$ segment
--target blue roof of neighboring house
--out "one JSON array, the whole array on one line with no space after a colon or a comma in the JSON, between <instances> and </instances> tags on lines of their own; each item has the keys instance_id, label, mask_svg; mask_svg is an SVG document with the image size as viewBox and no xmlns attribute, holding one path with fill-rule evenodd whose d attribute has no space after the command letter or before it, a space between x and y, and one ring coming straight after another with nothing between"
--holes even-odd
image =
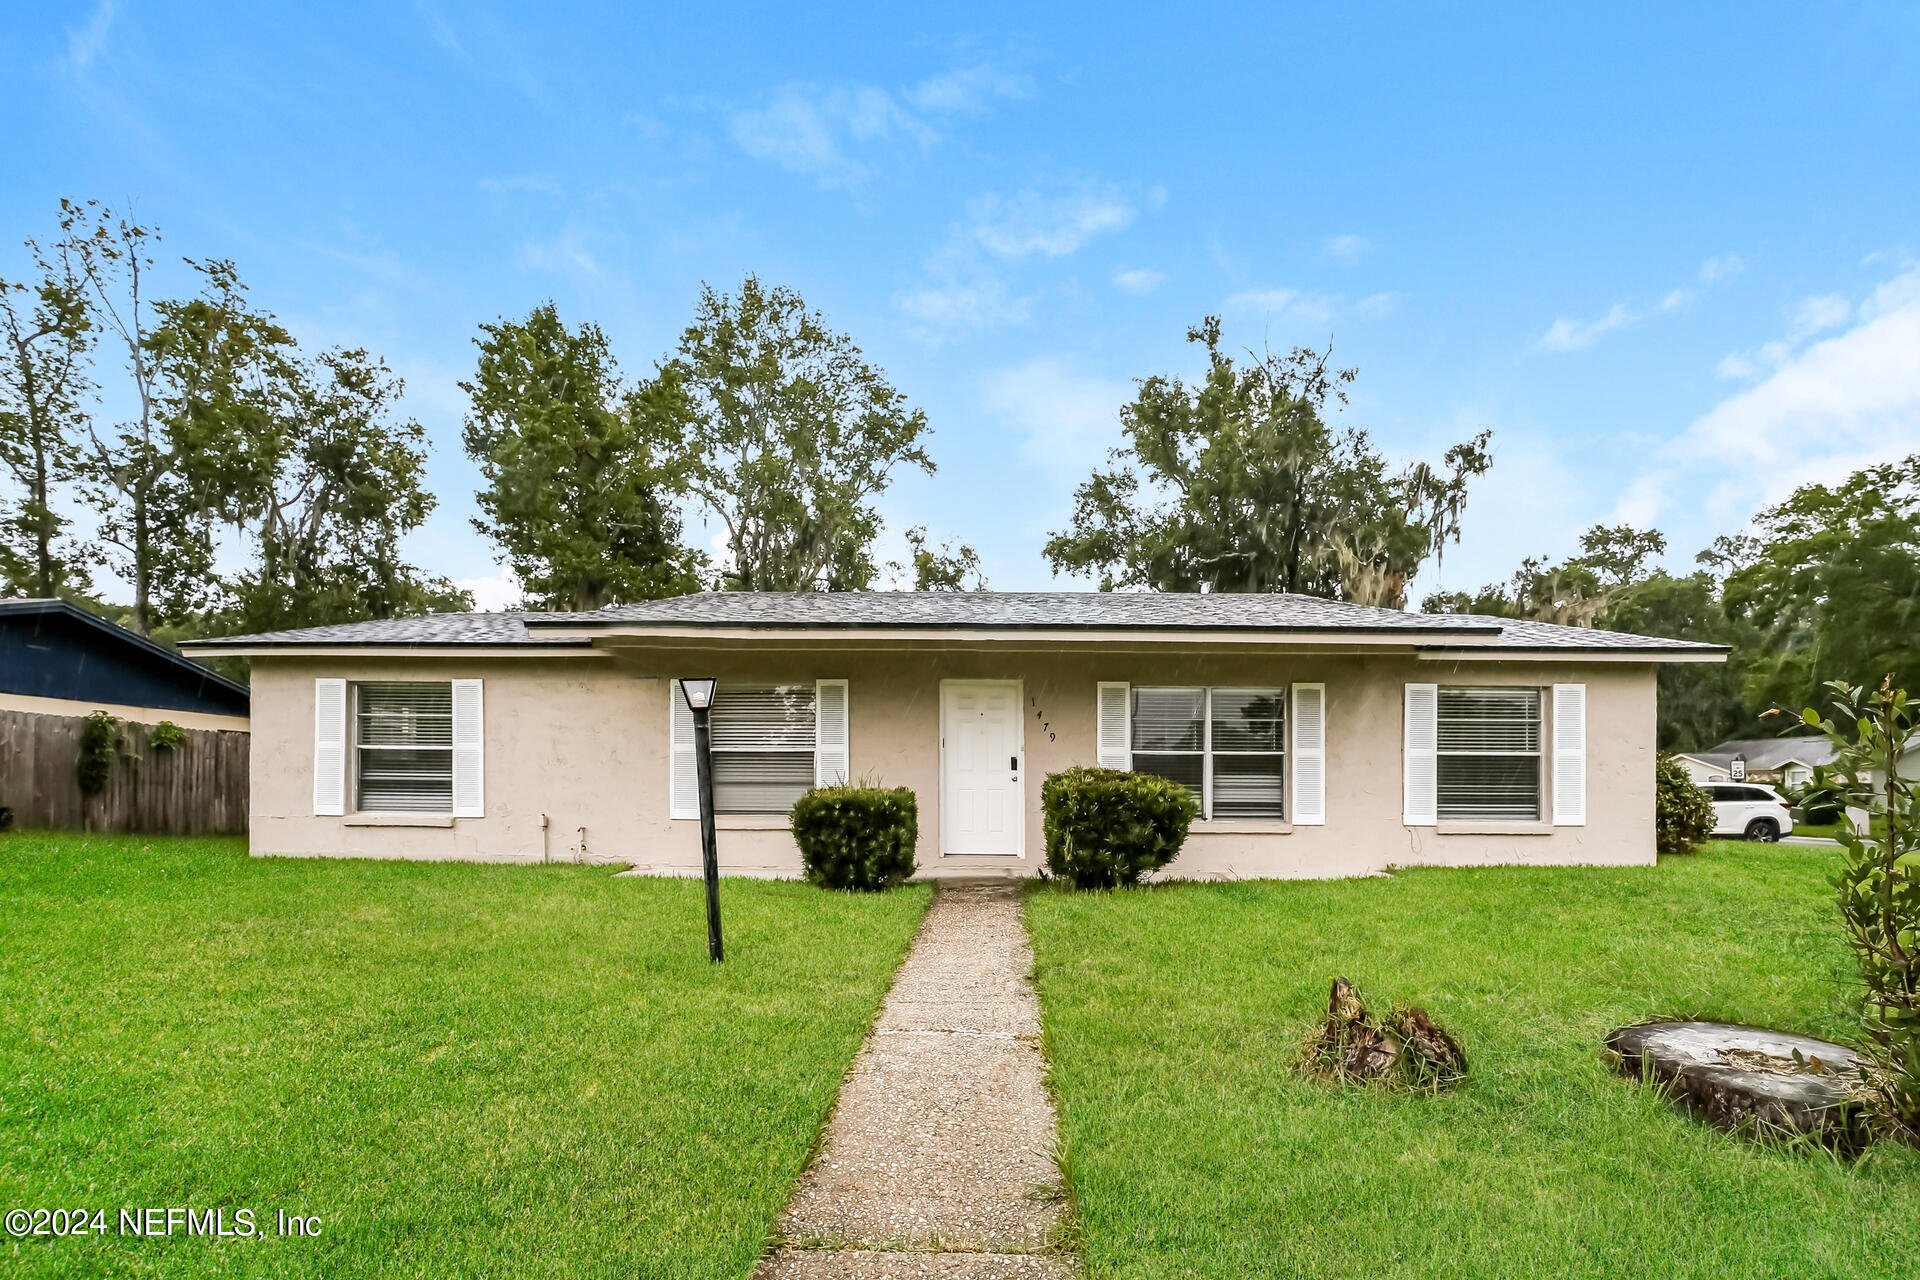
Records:
<instances>
[{"instance_id":1,"label":"blue roof of neighboring house","mask_svg":"<svg viewBox=\"0 0 1920 1280\"><path fill-rule=\"evenodd\" d=\"M0 600L0 693L134 707L247 717L249 713L248 689L175 652L60 599Z\"/></svg>"}]
</instances>

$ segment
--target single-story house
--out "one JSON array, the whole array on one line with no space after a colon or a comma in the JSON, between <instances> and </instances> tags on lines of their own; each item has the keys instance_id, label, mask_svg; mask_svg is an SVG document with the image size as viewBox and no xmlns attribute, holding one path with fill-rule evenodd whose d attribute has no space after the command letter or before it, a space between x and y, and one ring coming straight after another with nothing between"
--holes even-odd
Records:
<instances>
[{"instance_id":1,"label":"single-story house","mask_svg":"<svg viewBox=\"0 0 1920 1280\"><path fill-rule=\"evenodd\" d=\"M1675 759L1696 783L1732 782L1732 766L1736 757L1745 757L1745 780L1779 785L1790 789L1802 786L1811 779L1816 768L1833 763L1835 756L1834 746L1824 737L1797 736L1744 740L1728 740L1706 751L1676 753Z\"/></svg>"},{"instance_id":2,"label":"single-story house","mask_svg":"<svg viewBox=\"0 0 1920 1280\"><path fill-rule=\"evenodd\" d=\"M0 710L77 718L102 710L122 720L151 725L167 719L183 728L246 731L250 725L248 688L145 638L60 599L0 599Z\"/></svg>"},{"instance_id":3,"label":"single-story house","mask_svg":"<svg viewBox=\"0 0 1920 1280\"><path fill-rule=\"evenodd\" d=\"M1156 772L1193 787L1203 811L1170 875L1219 878L1359 875L1397 864L1652 863L1654 848L1655 669L1660 663L1724 661L1718 646L1497 618L1414 614L1295 595L986 593L699 594L587 612L440 615L193 642L191 651L251 658L253 703L251 843L255 853L523 861L572 859L624 863L667 874L698 873L700 846L692 724L676 681L712 675L720 682L711 722L720 865L729 874L795 876L801 867L785 813L808 786L852 778L910 787L918 798L923 875L1034 874L1044 861L1040 785L1046 774L1081 763Z\"/></svg>"}]
</instances>

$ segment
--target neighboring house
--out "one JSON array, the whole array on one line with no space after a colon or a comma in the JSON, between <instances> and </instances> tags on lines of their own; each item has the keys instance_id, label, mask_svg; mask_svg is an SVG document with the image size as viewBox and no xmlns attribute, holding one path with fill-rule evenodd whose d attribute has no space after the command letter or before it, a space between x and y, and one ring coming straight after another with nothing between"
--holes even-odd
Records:
<instances>
[{"instance_id":1,"label":"neighboring house","mask_svg":"<svg viewBox=\"0 0 1920 1280\"><path fill-rule=\"evenodd\" d=\"M85 716L98 709L123 719L149 725L168 719L184 728L246 731L249 726L249 696L247 688L151 641L60 599L0 600L0 710L55 716Z\"/></svg>"},{"instance_id":2,"label":"neighboring house","mask_svg":"<svg viewBox=\"0 0 1920 1280\"><path fill-rule=\"evenodd\" d=\"M1653 863L1657 663L1725 660L1721 647L1493 618L1405 613L1298 596L1023 593L700 594L590 612L443 615L193 642L192 652L249 656L254 700L251 839L256 854L626 862L664 873L696 873L701 860L692 725L675 680L718 676L712 739L721 867L730 874L795 875L801 869L785 813L808 786L851 778L912 787L919 801L922 874L1033 874L1044 862L1039 784L1052 771L1090 763L1160 773L1193 787L1203 811L1170 874L1199 877L1350 876L1408 864Z\"/></svg>"},{"instance_id":3,"label":"neighboring house","mask_svg":"<svg viewBox=\"0 0 1920 1280\"><path fill-rule=\"evenodd\" d=\"M1823 737L1802 736L1726 741L1705 752L1676 753L1676 759L1696 783L1731 782L1733 761L1737 757L1745 758L1745 780L1773 784L1789 789L1801 787L1812 778L1815 769L1833 762L1835 755L1833 744Z\"/></svg>"}]
</instances>

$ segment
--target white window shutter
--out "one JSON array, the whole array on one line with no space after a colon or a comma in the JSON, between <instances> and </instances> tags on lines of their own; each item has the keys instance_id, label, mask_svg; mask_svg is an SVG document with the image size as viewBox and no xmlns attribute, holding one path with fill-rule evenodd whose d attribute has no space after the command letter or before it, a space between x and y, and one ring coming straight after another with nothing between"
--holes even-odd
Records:
<instances>
[{"instance_id":1,"label":"white window shutter","mask_svg":"<svg viewBox=\"0 0 1920 1280\"><path fill-rule=\"evenodd\" d=\"M482 681L478 679L456 679L451 682L452 724L452 813L454 817L484 817L484 727Z\"/></svg>"},{"instance_id":2,"label":"white window shutter","mask_svg":"<svg viewBox=\"0 0 1920 1280\"><path fill-rule=\"evenodd\" d=\"M347 681L339 678L320 678L315 680L315 728L313 813L320 816L342 816L345 810L347 738Z\"/></svg>"},{"instance_id":3,"label":"white window shutter","mask_svg":"<svg viewBox=\"0 0 1920 1280\"><path fill-rule=\"evenodd\" d=\"M849 778L850 761L848 695L848 682L844 680L818 680L816 684L816 744L815 748L816 786L824 787L845 785Z\"/></svg>"},{"instance_id":4,"label":"white window shutter","mask_svg":"<svg viewBox=\"0 0 1920 1280\"><path fill-rule=\"evenodd\" d=\"M1568 826L1586 825L1586 684L1567 683L1552 685L1553 727L1553 824Z\"/></svg>"},{"instance_id":5,"label":"white window shutter","mask_svg":"<svg viewBox=\"0 0 1920 1280\"><path fill-rule=\"evenodd\" d=\"M1407 683L1405 689L1404 731L1404 824L1410 826L1431 826L1437 824L1437 741L1438 685Z\"/></svg>"},{"instance_id":6,"label":"white window shutter","mask_svg":"<svg viewBox=\"0 0 1920 1280\"><path fill-rule=\"evenodd\" d=\"M1326 712L1324 683L1292 684L1288 714L1292 735L1290 768L1292 780L1292 802L1288 817L1295 825L1324 825L1326 820L1325 791L1326 752Z\"/></svg>"},{"instance_id":7,"label":"white window shutter","mask_svg":"<svg viewBox=\"0 0 1920 1280\"><path fill-rule=\"evenodd\" d=\"M1097 686L1097 763L1099 767L1125 771L1131 770L1130 685L1124 682L1099 682Z\"/></svg>"},{"instance_id":8,"label":"white window shutter","mask_svg":"<svg viewBox=\"0 0 1920 1280\"><path fill-rule=\"evenodd\" d=\"M698 819L700 815L694 724L692 712L686 703L679 680L671 680L668 686L670 709L670 819Z\"/></svg>"}]
</instances>

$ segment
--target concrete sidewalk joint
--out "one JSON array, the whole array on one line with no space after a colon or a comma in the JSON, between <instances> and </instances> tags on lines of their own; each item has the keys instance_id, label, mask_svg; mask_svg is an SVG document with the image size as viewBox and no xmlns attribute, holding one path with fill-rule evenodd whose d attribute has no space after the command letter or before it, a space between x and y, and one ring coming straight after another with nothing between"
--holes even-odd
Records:
<instances>
[{"instance_id":1,"label":"concrete sidewalk joint","mask_svg":"<svg viewBox=\"0 0 1920 1280\"><path fill-rule=\"evenodd\" d=\"M868 1039L848 1074L819 1156L803 1176L779 1225L784 1244L767 1258L758 1280L918 1280L1055 1280L1077 1274L1076 1261L1057 1249L1069 1212L1052 1152L1058 1132L1038 1044L1040 1009L1030 979L1032 958L1016 883L941 885Z\"/></svg>"}]
</instances>

